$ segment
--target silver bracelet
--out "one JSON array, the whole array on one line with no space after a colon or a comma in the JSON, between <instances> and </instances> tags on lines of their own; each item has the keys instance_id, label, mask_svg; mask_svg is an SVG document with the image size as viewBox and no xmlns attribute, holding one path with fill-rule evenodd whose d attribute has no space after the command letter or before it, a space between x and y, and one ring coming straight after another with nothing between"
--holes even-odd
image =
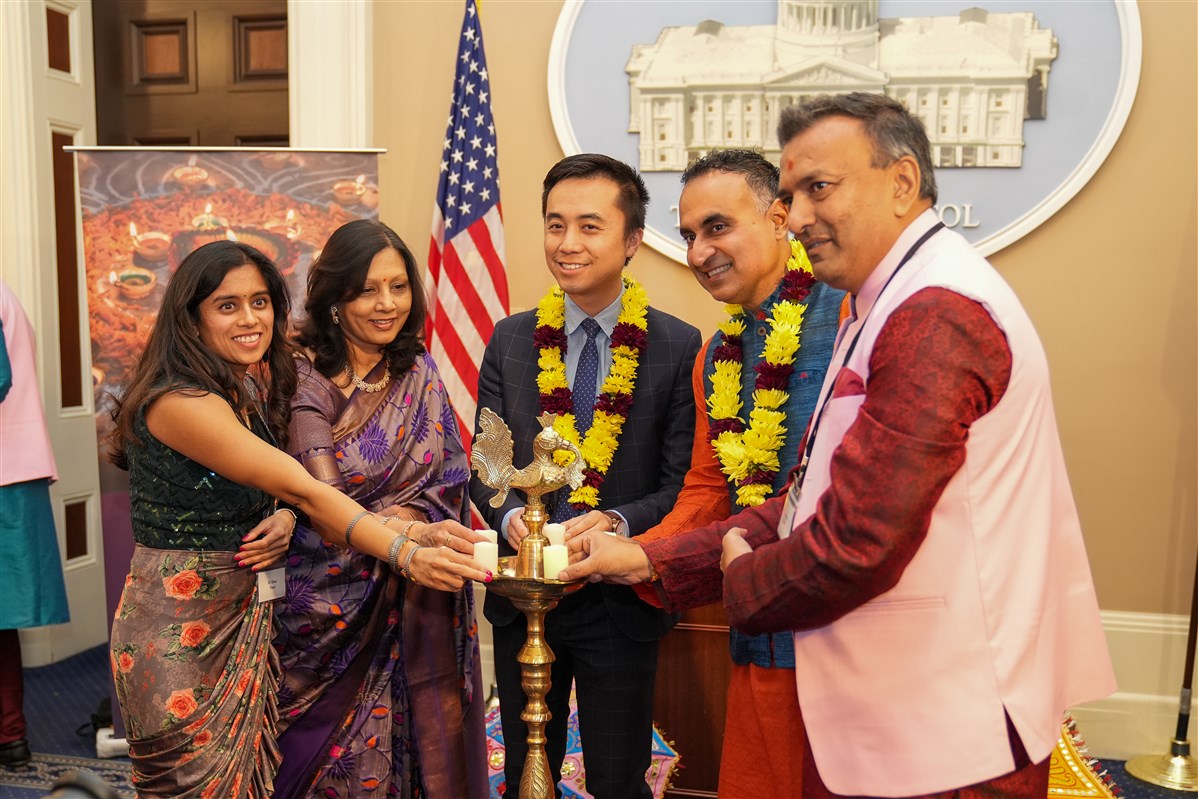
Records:
<instances>
[{"instance_id":1,"label":"silver bracelet","mask_svg":"<svg viewBox=\"0 0 1198 799\"><path fill-rule=\"evenodd\" d=\"M399 573L400 569L398 562L398 554L404 543L411 540L407 535L399 534L391 543L388 554L388 562L390 569L394 572Z\"/></svg>"},{"instance_id":2,"label":"silver bracelet","mask_svg":"<svg viewBox=\"0 0 1198 799\"><path fill-rule=\"evenodd\" d=\"M294 511L289 508L285 507L280 507L275 511L275 515L280 512L285 512L291 515L293 522L292 529L293 533L298 523L298 519L297 515Z\"/></svg>"},{"instance_id":3,"label":"silver bracelet","mask_svg":"<svg viewBox=\"0 0 1198 799\"><path fill-rule=\"evenodd\" d=\"M363 510L356 515L349 523L344 534L346 547L352 547L351 538L352 532L356 524L364 517L371 514L369 513L371 512Z\"/></svg>"},{"instance_id":4,"label":"silver bracelet","mask_svg":"<svg viewBox=\"0 0 1198 799\"><path fill-rule=\"evenodd\" d=\"M400 570L401 575L405 577L410 581L415 582L411 572L411 563L416 551L424 547L417 543L412 549L410 549Z\"/></svg>"}]
</instances>

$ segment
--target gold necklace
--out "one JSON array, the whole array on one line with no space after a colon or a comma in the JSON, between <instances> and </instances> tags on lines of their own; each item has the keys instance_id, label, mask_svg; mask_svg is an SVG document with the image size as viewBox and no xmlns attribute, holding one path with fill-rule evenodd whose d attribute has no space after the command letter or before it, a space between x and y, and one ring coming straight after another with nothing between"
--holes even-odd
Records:
<instances>
[{"instance_id":1,"label":"gold necklace","mask_svg":"<svg viewBox=\"0 0 1198 799\"><path fill-rule=\"evenodd\" d=\"M376 393L382 390L389 384L390 378L389 369L385 371L383 377L375 383L368 383L358 376L353 369L352 365L347 362L345 373L347 377L356 388L368 393Z\"/></svg>"}]
</instances>

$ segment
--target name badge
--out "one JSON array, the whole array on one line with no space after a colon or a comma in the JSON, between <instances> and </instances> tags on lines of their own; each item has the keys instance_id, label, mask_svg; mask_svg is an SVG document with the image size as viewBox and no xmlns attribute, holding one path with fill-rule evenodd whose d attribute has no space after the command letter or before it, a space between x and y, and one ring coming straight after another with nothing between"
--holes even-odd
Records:
<instances>
[{"instance_id":1,"label":"name badge","mask_svg":"<svg viewBox=\"0 0 1198 799\"><path fill-rule=\"evenodd\" d=\"M789 489L778 525L777 532L780 539L785 539L792 533L794 521L801 493L798 480L793 480Z\"/></svg>"},{"instance_id":2,"label":"name badge","mask_svg":"<svg viewBox=\"0 0 1198 799\"><path fill-rule=\"evenodd\" d=\"M286 571L285 566L257 573L258 602L269 602L284 597L286 593L285 578Z\"/></svg>"}]
</instances>

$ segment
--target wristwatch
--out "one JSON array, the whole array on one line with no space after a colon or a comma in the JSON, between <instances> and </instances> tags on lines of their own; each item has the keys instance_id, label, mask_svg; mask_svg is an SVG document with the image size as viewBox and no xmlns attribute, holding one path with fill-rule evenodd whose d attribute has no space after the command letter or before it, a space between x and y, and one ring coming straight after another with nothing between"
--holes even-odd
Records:
<instances>
[{"instance_id":1,"label":"wristwatch","mask_svg":"<svg viewBox=\"0 0 1198 799\"><path fill-rule=\"evenodd\" d=\"M627 525L622 517L613 511L602 511L609 521L611 526L611 531L617 535L624 537L628 537L628 530Z\"/></svg>"}]
</instances>

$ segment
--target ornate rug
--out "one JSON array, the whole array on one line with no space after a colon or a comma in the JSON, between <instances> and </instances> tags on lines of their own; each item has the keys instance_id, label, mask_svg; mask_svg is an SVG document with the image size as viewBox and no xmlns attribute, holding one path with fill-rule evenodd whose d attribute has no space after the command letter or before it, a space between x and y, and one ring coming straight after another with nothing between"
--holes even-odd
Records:
<instances>
[{"instance_id":1,"label":"ornate rug","mask_svg":"<svg viewBox=\"0 0 1198 799\"><path fill-rule=\"evenodd\" d=\"M563 799L593 799L586 790L582 751L578 727L577 709L574 695L571 691L570 706L570 715L567 726L567 740L566 753L562 768L562 781ZM492 799L499 799L503 794L505 783L504 769L505 753L498 705L489 709L485 717L490 787ZM654 726L651 761L646 779L657 799L663 797L680 756L666 741L661 732Z\"/></svg>"},{"instance_id":2,"label":"ornate rug","mask_svg":"<svg viewBox=\"0 0 1198 799\"><path fill-rule=\"evenodd\" d=\"M94 772L113 788L120 799L133 799L135 795L130 776L130 763L124 759L107 760L35 753L30 764L16 768L0 768L0 785L49 791L62 776L72 771L83 770Z\"/></svg>"},{"instance_id":3,"label":"ornate rug","mask_svg":"<svg viewBox=\"0 0 1198 799\"><path fill-rule=\"evenodd\" d=\"M1062 725L1062 734L1051 756L1048 795L1048 799L1118 799L1121 792L1101 762L1091 757L1072 717L1067 715ZM576 705L572 694L571 699L571 713L567 729L567 752L563 767L563 796L567 799L592 799L585 787L585 773L578 728ZM504 747L498 707L490 708L486 716L487 743L491 794L492 799L499 799L504 789ZM646 777L656 797L662 797L681 758L655 726L651 767Z\"/></svg>"},{"instance_id":4,"label":"ornate rug","mask_svg":"<svg viewBox=\"0 0 1198 799\"><path fill-rule=\"evenodd\" d=\"M1117 799L1121 792L1100 761L1089 756L1084 742L1072 718L1066 717L1058 744L1051 757L1048 799ZM0 785L49 791L57 780L70 771L85 769L96 773L115 789L120 799L132 799L135 795L129 776L130 768L127 760L104 760L37 753L29 765L15 769L0 769ZM591 799L585 787L585 775L575 707L572 699L568 730L567 753L563 768L563 795L569 799ZM651 765L646 777L656 797L663 797L680 756L655 727ZM491 796L498 799L503 789L504 748L498 707L487 712L486 724Z\"/></svg>"},{"instance_id":5,"label":"ornate rug","mask_svg":"<svg viewBox=\"0 0 1198 799\"><path fill-rule=\"evenodd\" d=\"M1100 761L1091 757L1072 717L1067 715L1062 725L1062 734L1051 756L1048 795L1050 799L1059 799L1063 797L1096 797L1100 799L1112 799L1120 795L1120 790Z\"/></svg>"}]
</instances>

